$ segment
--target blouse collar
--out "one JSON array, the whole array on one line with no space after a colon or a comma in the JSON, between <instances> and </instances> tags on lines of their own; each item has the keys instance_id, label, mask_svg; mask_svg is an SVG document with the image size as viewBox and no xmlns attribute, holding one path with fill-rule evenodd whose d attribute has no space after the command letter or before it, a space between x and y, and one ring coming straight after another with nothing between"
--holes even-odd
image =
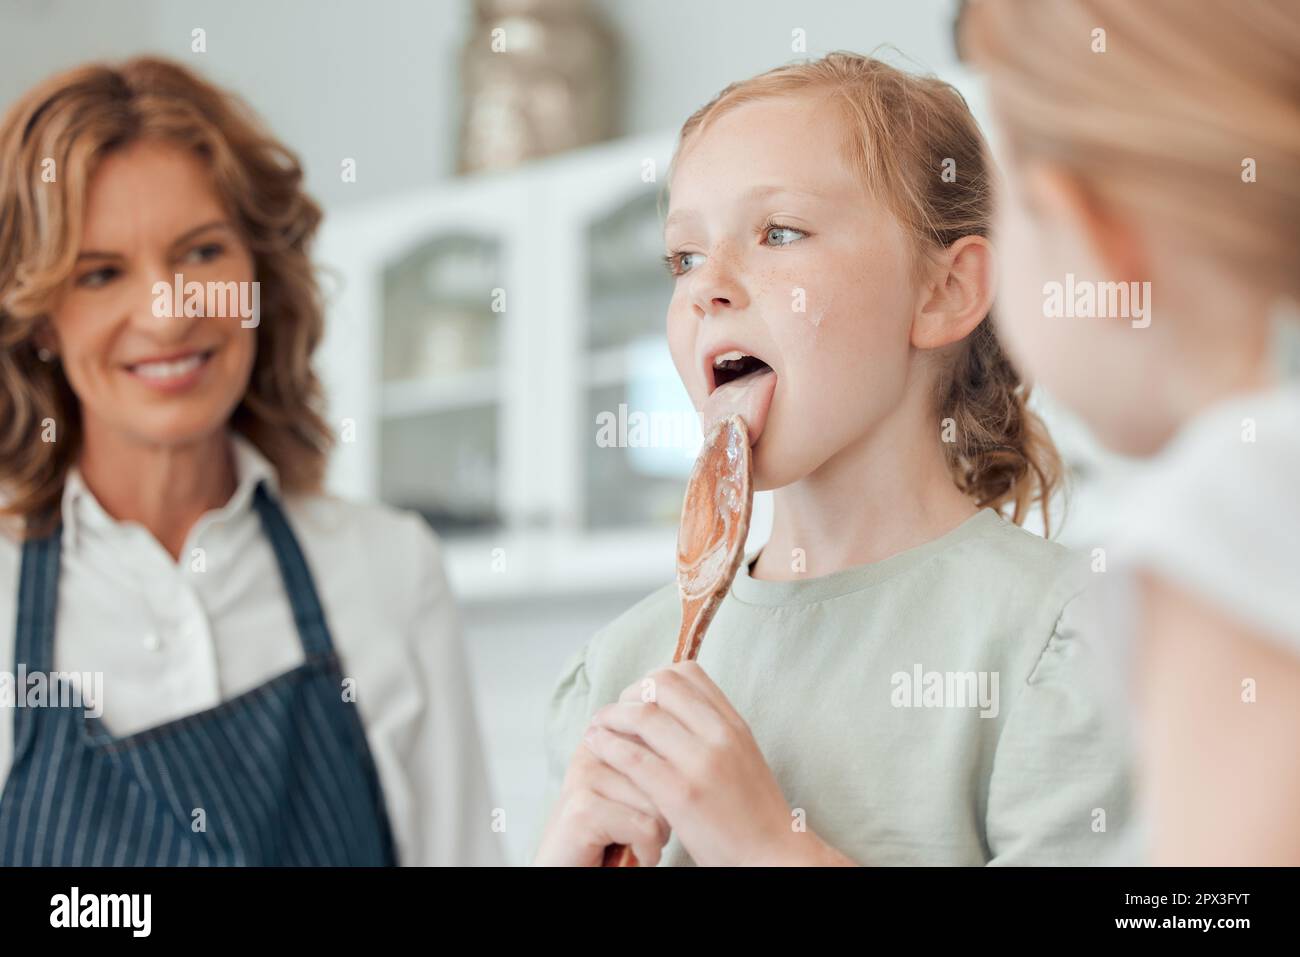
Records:
<instances>
[{"instance_id":1,"label":"blouse collar","mask_svg":"<svg viewBox=\"0 0 1300 957\"><path fill-rule=\"evenodd\" d=\"M232 430L227 435L233 455L237 486L231 497L225 505L204 515L198 525L231 518L250 509L253 495L258 485L265 481L267 490L278 497L280 490L278 474L268 459L243 435ZM107 513L88 487L78 467L74 465L68 472L60 505L64 547L75 549L81 534L88 529L110 530L119 528L122 524Z\"/></svg>"}]
</instances>

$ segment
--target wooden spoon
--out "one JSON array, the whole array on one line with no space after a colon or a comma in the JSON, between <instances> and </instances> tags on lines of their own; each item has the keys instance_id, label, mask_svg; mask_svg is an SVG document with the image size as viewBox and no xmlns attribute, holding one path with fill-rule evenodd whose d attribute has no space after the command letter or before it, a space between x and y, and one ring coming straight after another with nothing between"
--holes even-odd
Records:
<instances>
[{"instance_id":1,"label":"wooden spoon","mask_svg":"<svg viewBox=\"0 0 1300 957\"><path fill-rule=\"evenodd\" d=\"M747 428L738 413L720 420L710 432L695 463L688 482L679 529L677 556L677 577L682 606L682 621L673 662L696 659L706 631L738 572L749 527L752 508L752 457ZM636 857L628 846L612 845L606 848L602 867L638 866Z\"/></svg>"}]
</instances>

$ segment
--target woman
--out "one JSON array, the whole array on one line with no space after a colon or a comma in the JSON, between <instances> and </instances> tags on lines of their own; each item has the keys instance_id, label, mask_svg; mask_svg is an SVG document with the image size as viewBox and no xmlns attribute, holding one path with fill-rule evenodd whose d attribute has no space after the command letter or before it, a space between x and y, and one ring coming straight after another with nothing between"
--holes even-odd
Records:
<instances>
[{"instance_id":1,"label":"woman","mask_svg":"<svg viewBox=\"0 0 1300 957\"><path fill-rule=\"evenodd\" d=\"M1007 174L995 231L1002 250L1002 332L1017 360L1057 397L1075 409L1110 447L1146 461L1136 480L1122 488L1114 534L1097 543L1111 559L1110 574L1098 578L1135 602L1111 633L1131 637L1150 860L1161 864L1299 864L1300 855L1300 593L1296 589L1300 535L1300 384L1295 377L1300 216L1300 7L1256 0L1226 2L984 0L968 7L958 30L966 53L986 71ZM1049 297L1070 285L1077 290L1073 309L1061 315Z\"/></svg>"},{"instance_id":2,"label":"woman","mask_svg":"<svg viewBox=\"0 0 1300 957\"><path fill-rule=\"evenodd\" d=\"M139 58L119 68L88 66L51 79L15 103L0 127L0 491L9 528L0 541L0 660L13 661L18 705L0 716L0 864L492 864L499 859L457 622L433 535L416 517L330 499L319 493L331 437L310 359L322 333L322 311L307 252L321 213L302 190L299 164L233 98L169 62ZM48 675L48 699L32 693Z\"/></svg>"}]
</instances>

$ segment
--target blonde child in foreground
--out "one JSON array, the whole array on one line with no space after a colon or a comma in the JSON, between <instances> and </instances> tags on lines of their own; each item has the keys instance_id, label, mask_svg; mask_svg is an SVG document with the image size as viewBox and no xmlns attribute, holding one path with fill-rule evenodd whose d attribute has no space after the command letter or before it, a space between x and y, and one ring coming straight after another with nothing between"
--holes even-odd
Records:
<instances>
[{"instance_id":1,"label":"blonde child in foreground","mask_svg":"<svg viewBox=\"0 0 1300 957\"><path fill-rule=\"evenodd\" d=\"M1011 2L989 0L971 6L962 23L963 47L989 75L991 100L1005 146L1008 189L998 198L1004 329L1018 358L1113 448L1148 461L1122 491L1113 533L1098 542L1111 558L1107 584L1124 585L1110 635L1128 639L1130 676L1137 698L1147 861L1169 865L1300 864L1300 433L1300 387L1295 370L1300 267L1300 6L1273 2ZM1149 313L1144 327L1125 318L1043 319L1042 287L1069 274L1090 282L1147 284ZM1094 51L1101 29L1106 51Z\"/></svg>"},{"instance_id":2,"label":"blonde child in foreground","mask_svg":"<svg viewBox=\"0 0 1300 957\"><path fill-rule=\"evenodd\" d=\"M1125 755L1083 673L1089 657L1067 614L1085 576L1065 550L1011 523L1052 492L1056 457L992 331L988 180L979 130L958 93L939 80L910 76L869 57L837 54L736 83L685 123L671 178L665 242L676 285L666 324L676 367L706 421L740 410L755 441L755 487L776 490L773 535L757 557L748 555L695 663L667 666L680 617L675 585L658 590L595 636L568 662L547 714L551 811L534 860L540 864L599 865L607 843L629 844L643 865L1084 863L1105 860L1128 813Z\"/></svg>"}]
</instances>

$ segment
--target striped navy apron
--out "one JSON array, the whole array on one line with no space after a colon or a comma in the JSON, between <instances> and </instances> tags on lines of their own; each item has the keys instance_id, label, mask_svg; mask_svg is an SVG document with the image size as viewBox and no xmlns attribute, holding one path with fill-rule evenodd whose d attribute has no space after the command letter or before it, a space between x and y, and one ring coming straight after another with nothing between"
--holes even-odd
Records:
<instances>
[{"instance_id":1,"label":"striped navy apron","mask_svg":"<svg viewBox=\"0 0 1300 957\"><path fill-rule=\"evenodd\" d=\"M0 801L0 865L392 865L397 860L380 784L355 704L343 701L341 669L307 564L281 509L261 485L253 503L272 546L306 657L302 665L216 707L124 737L114 737L82 707L14 707L14 758ZM60 530L24 543L15 640L15 669L51 674L60 565Z\"/></svg>"}]
</instances>

